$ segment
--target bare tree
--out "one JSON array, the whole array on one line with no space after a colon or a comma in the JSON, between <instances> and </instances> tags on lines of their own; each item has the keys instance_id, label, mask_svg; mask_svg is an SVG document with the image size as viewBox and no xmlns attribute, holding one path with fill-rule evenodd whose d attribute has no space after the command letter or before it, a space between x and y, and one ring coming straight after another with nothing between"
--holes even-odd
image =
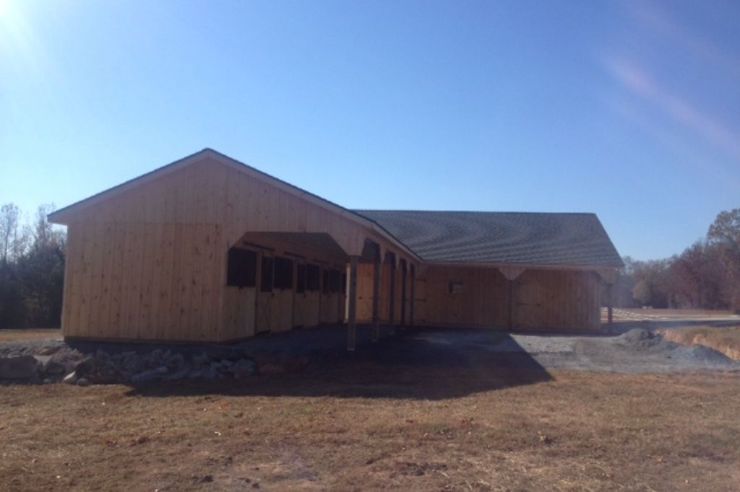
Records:
<instances>
[{"instance_id":1,"label":"bare tree","mask_svg":"<svg viewBox=\"0 0 740 492\"><path fill-rule=\"evenodd\" d=\"M720 212L708 230L707 237L708 241L720 249L720 253L721 261L725 270L728 285L726 288L729 293L731 306L736 312L740 312L740 208Z\"/></svg>"},{"instance_id":2,"label":"bare tree","mask_svg":"<svg viewBox=\"0 0 740 492\"><path fill-rule=\"evenodd\" d=\"M19 214L19 209L13 202L0 206L0 259L3 263L7 263L11 259L10 256L13 251L13 245L17 235Z\"/></svg>"},{"instance_id":3,"label":"bare tree","mask_svg":"<svg viewBox=\"0 0 740 492\"><path fill-rule=\"evenodd\" d=\"M62 239L62 234L53 227L48 221L47 216L56 209L53 204L45 204L38 207L33 232L33 242L34 248L43 248L59 244Z\"/></svg>"}]
</instances>

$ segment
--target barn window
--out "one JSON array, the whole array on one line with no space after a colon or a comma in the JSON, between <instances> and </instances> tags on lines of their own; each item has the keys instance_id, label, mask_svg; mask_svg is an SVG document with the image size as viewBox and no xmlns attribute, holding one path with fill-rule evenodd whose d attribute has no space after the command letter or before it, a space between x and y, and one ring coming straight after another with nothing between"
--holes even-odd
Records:
<instances>
[{"instance_id":1,"label":"barn window","mask_svg":"<svg viewBox=\"0 0 740 492\"><path fill-rule=\"evenodd\" d=\"M273 258L269 257L263 256L261 264L261 286L260 290L263 292L271 292L273 288L274 270L274 265Z\"/></svg>"},{"instance_id":2,"label":"barn window","mask_svg":"<svg viewBox=\"0 0 740 492\"><path fill-rule=\"evenodd\" d=\"M306 264L297 264L297 276L296 293L304 293L306 286Z\"/></svg>"},{"instance_id":3,"label":"barn window","mask_svg":"<svg viewBox=\"0 0 740 492\"><path fill-rule=\"evenodd\" d=\"M341 283L342 281L341 271L334 269L329 271L329 292L334 293L339 293L342 289Z\"/></svg>"},{"instance_id":4,"label":"barn window","mask_svg":"<svg viewBox=\"0 0 740 492\"><path fill-rule=\"evenodd\" d=\"M293 289L293 261L287 258L277 257L274 264L274 288L279 289Z\"/></svg>"},{"instance_id":5,"label":"barn window","mask_svg":"<svg viewBox=\"0 0 740 492\"><path fill-rule=\"evenodd\" d=\"M246 287L252 287L256 286L256 252L236 248L232 248L228 251L227 274L227 285L241 288Z\"/></svg>"},{"instance_id":6,"label":"barn window","mask_svg":"<svg viewBox=\"0 0 740 492\"><path fill-rule=\"evenodd\" d=\"M449 283L449 293L452 294L460 294L464 293L464 286L463 282L457 281L452 281L450 282Z\"/></svg>"},{"instance_id":7,"label":"barn window","mask_svg":"<svg viewBox=\"0 0 740 492\"><path fill-rule=\"evenodd\" d=\"M323 294L327 294L330 292L329 287L330 287L329 282L329 270L324 269L322 273L322 292Z\"/></svg>"},{"instance_id":8,"label":"barn window","mask_svg":"<svg viewBox=\"0 0 740 492\"><path fill-rule=\"evenodd\" d=\"M341 277L341 290L342 294L346 295L347 293L347 274L342 272Z\"/></svg>"},{"instance_id":9,"label":"barn window","mask_svg":"<svg viewBox=\"0 0 740 492\"><path fill-rule=\"evenodd\" d=\"M306 290L311 291L316 291L320 290L320 267L317 265L312 265L310 264L306 266Z\"/></svg>"}]
</instances>

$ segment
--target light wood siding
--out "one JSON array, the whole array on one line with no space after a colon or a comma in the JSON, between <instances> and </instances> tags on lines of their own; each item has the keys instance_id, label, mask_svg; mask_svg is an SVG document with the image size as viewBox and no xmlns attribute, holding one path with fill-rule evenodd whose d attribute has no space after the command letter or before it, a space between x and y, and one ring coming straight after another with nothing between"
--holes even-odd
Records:
<instances>
[{"instance_id":1,"label":"light wood siding","mask_svg":"<svg viewBox=\"0 0 740 492\"><path fill-rule=\"evenodd\" d=\"M296 295L293 289L263 293L259 288L261 253L291 257L344 271L350 255L361 255L366 239L376 242L384 253L389 251L411 263L415 260L388 236L347 212L265 177L208 155L199 160L161 174L145 177L135 184L86 206L63 212L60 220L69 226L62 324L65 337L100 339L186 341L222 341L243 338L264 331L285 331L294 327L336 322L346 316L346 294L309 293ZM417 271L415 314L416 324L472 326L506 326L506 282L495 268L458 268L428 265ZM515 282L515 324L520 328L594 329L599 326L599 281L594 273L528 270ZM227 251L247 236L258 252L257 286L241 289L226 286ZM373 263L359 263L357 322L372 321ZM380 322L389 322L391 267L384 262L379 303ZM394 324L401 322L402 268L395 268ZM462 281L465 292L450 295L449 281ZM406 321L410 314L410 278L406 283ZM307 233L303 243L294 236L280 233Z\"/></svg>"},{"instance_id":2,"label":"light wood siding","mask_svg":"<svg viewBox=\"0 0 740 492\"><path fill-rule=\"evenodd\" d=\"M496 268L479 268L428 266L417 282L416 322L422 325L506 328L508 317L507 281ZM528 270L513 282L513 323L515 329L597 330L600 326L599 312L600 300L600 283L595 273L582 271ZM450 282L462 284L462 291L455 293L450 292Z\"/></svg>"},{"instance_id":3,"label":"light wood siding","mask_svg":"<svg viewBox=\"0 0 740 492\"><path fill-rule=\"evenodd\" d=\"M324 324L332 324L340 322L343 320L343 315L344 301L341 293L327 293L325 294L321 294L320 303L320 322Z\"/></svg>"},{"instance_id":4,"label":"light wood siding","mask_svg":"<svg viewBox=\"0 0 740 492\"><path fill-rule=\"evenodd\" d=\"M224 311L224 327L222 333L222 340L236 340L249 337L255 335L255 328L256 318L255 313L257 289L253 287L242 288L232 287L225 288Z\"/></svg>"},{"instance_id":5,"label":"light wood siding","mask_svg":"<svg viewBox=\"0 0 740 492\"><path fill-rule=\"evenodd\" d=\"M322 295L316 291L307 291L303 293L296 293L294 300L294 326L299 327L312 327L320 324L321 299Z\"/></svg>"},{"instance_id":6,"label":"light wood siding","mask_svg":"<svg viewBox=\"0 0 740 492\"><path fill-rule=\"evenodd\" d=\"M228 249L247 233L252 233L249 239L265 243L272 254L303 254L308 259L343 270L345 257L338 263L336 255L360 254L366 238L388 247L388 240L352 219L350 212L334 211L318 204L309 195L286 191L276 184L209 157L202 160L152 178L144 178L136 185L92 205L67 213L68 242L63 311L63 334L68 337L103 339L192 341L220 341L242 338L261 331L285 331L298 324L309 326L342 319L344 296L340 294L307 293L304 300L296 302L293 289L263 293L257 289L237 289L226 286L226 258ZM268 233L327 233L338 246L329 255L308 240L304 248L282 245Z\"/></svg>"},{"instance_id":7,"label":"light wood siding","mask_svg":"<svg viewBox=\"0 0 740 492\"><path fill-rule=\"evenodd\" d=\"M359 263L357 271L358 278L357 287L358 294L356 311L357 323L368 323L372 321L373 293L374 271L374 264L370 263Z\"/></svg>"},{"instance_id":8,"label":"light wood siding","mask_svg":"<svg viewBox=\"0 0 740 492\"><path fill-rule=\"evenodd\" d=\"M488 327L503 326L505 318L505 279L496 269L443 267L429 266L417 284L419 297L422 308L416 312L417 323L421 325L450 325L476 327ZM462 293L450 293L449 288L450 281L462 284Z\"/></svg>"},{"instance_id":9,"label":"light wood siding","mask_svg":"<svg viewBox=\"0 0 740 492\"><path fill-rule=\"evenodd\" d=\"M596 273L583 271L526 270L515 282L514 297L515 326L520 329L551 329L596 330L600 328L600 282Z\"/></svg>"},{"instance_id":10,"label":"light wood siding","mask_svg":"<svg viewBox=\"0 0 740 492\"><path fill-rule=\"evenodd\" d=\"M221 276L214 273L222 270L224 252L219 248L220 226L214 225L99 223L91 222L70 227L69 269L65 282L65 304L63 326L65 336L85 338L200 341L218 339L221 326L221 296L223 291Z\"/></svg>"}]
</instances>

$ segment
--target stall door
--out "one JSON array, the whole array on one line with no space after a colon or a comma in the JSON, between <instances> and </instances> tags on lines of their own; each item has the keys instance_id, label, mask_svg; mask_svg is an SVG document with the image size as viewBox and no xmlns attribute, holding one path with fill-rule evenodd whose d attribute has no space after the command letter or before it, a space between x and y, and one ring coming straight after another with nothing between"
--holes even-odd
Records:
<instances>
[{"instance_id":1,"label":"stall door","mask_svg":"<svg viewBox=\"0 0 740 492\"><path fill-rule=\"evenodd\" d=\"M273 297L274 265L274 258L270 256L262 254L260 264L260 277L259 286L256 303L256 333L262 333L272 331L273 327L272 316Z\"/></svg>"},{"instance_id":2,"label":"stall door","mask_svg":"<svg viewBox=\"0 0 740 492\"><path fill-rule=\"evenodd\" d=\"M319 306L320 301L318 292L314 287L314 281L309 282L309 277L315 275L315 270L319 266L302 263L298 263L296 270L296 280L294 301L293 322L293 326L298 327L309 327L316 326L319 322L318 318Z\"/></svg>"}]
</instances>

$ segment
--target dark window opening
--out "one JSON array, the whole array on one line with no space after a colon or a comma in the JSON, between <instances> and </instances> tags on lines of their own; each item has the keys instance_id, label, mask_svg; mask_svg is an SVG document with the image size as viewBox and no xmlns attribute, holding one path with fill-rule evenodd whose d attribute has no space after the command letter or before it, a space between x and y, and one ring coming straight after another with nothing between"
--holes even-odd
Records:
<instances>
[{"instance_id":1,"label":"dark window opening","mask_svg":"<svg viewBox=\"0 0 740 492\"><path fill-rule=\"evenodd\" d=\"M342 272L341 277L341 290L342 294L346 295L347 293L347 274Z\"/></svg>"},{"instance_id":2,"label":"dark window opening","mask_svg":"<svg viewBox=\"0 0 740 492\"><path fill-rule=\"evenodd\" d=\"M274 288L279 289L293 289L293 261L287 258L277 257L274 263Z\"/></svg>"},{"instance_id":3,"label":"dark window opening","mask_svg":"<svg viewBox=\"0 0 740 492\"><path fill-rule=\"evenodd\" d=\"M256 286L256 260L257 256L255 252L242 249L232 248L228 252L227 275L227 285L241 288L246 287L252 287Z\"/></svg>"},{"instance_id":4,"label":"dark window opening","mask_svg":"<svg viewBox=\"0 0 740 492\"><path fill-rule=\"evenodd\" d=\"M460 294L464 293L464 283L460 281L450 281L448 285L448 290L450 294Z\"/></svg>"},{"instance_id":5,"label":"dark window opening","mask_svg":"<svg viewBox=\"0 0 740 492\"><path fill-rule=\"evenodd\" d=\"M339 270L334 269L329 271L329 292L334 293L338 293L342 291L342 276Z\"/></svg>"},{"instance_id":6,"label":"dark window opening","mask_svg":"<svg viewBox=\"0 0 740 492\"><path fill-rule=\"evenodd\" d=\"M329 278L329 270L324 269L322 275L322 293L327 295L330 291Z\"/></svg>"},{"instance_id":7,"label":"dark window opening","mask_svg":"<svg viewBox=\"0 0 740 492\"><path fill-rule=\"evenodd\" d=\"M317 265L310 265L306 265L306 278L307 276L306 285L306 290L311 291L320 291L320 267Z\"/></svg>"},{"instance_id":8,"label":"dark window opening","mask_svg":"<svg viewBox=\"0 0 740 492\"><path fill-rule=\"evenodd\" d=\"M297 264L297 276L296 293L304 293L306 288L306 264Z\"/></svg>"},{"instance_id":9,"label":"dark window opening","mask_svg":"<svg viewBox=\"0 0 740 492\"><path fill-rule=\"evenodd\" d=\"M261 292L271 292L273 288L274 270L273 272L274 263L272 257L263 257L261 264Z\"/></svg>"}]
</instances>

